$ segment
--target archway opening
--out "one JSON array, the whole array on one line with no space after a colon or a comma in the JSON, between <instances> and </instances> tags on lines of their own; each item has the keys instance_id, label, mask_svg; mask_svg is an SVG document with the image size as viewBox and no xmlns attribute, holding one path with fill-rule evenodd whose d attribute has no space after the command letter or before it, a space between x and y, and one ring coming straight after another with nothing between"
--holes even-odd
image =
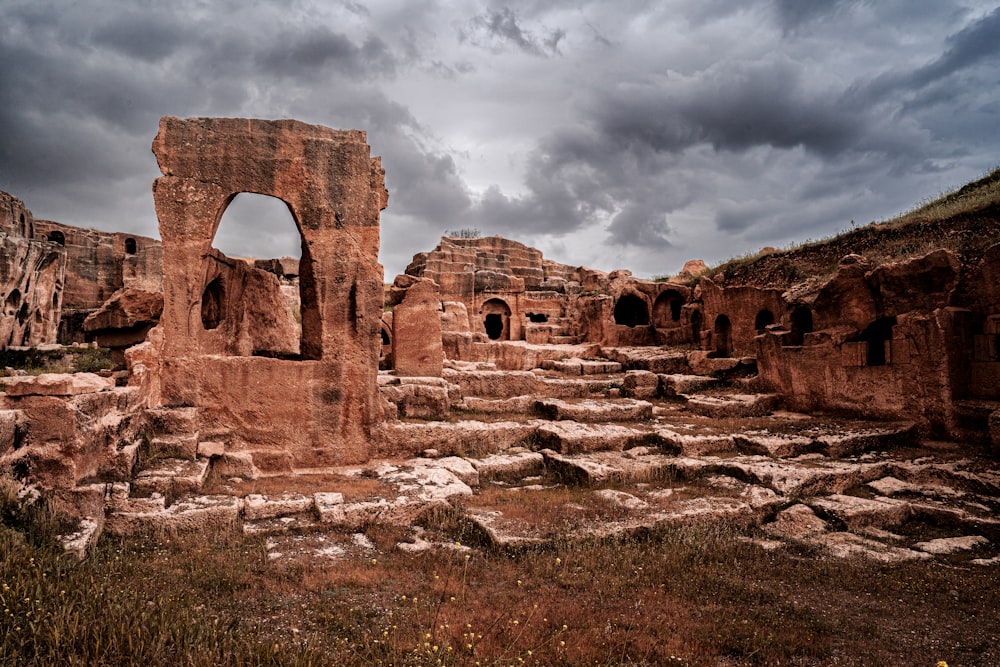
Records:
<instances>
[{"instance_id":1,"label":"archway opening","mask_svg":"<svg viewBox=\"0 0 1000 667\"><path fill-rule=\"evenodd\" d=\"M883 317L874 321L862 332L860 339L867 342L867 353L866 366L881 366L887 363L886 342L892 338L892 328L897 322L895 317Z\"/></svg>"},{"instance_id":2,"label":"archway opening","mask_svg":"<svg viewBox=\"0 0 1000 667\"><path fill-rule=\"evenodd\" d=\"M201 301L201 316L203 327L207 330L213 330L218 328L224 318L225 289L223 281L221 277L217 277L208 284L203 293Z\"/></svg>"},{"instance_id":3,"label":"archway opening","mask_svg":"<svg viewBox=\"0 0 1000 667\"><path fill-rule=\"evenodd\" d=\"M758 335L765 333L767 327L772 325L776 322L773 313L768 309L762 309L756 314L754 326Z\"/></svg>"},{"instance_id":4,"label":"archway opening","mask_svg":"<svg viewBox=\"0 0 1000 667\"><path fill-rule=\"evenodd\" d=\"M614 319L616 324L630 327L645 326L649 324L649 319L648 308L645 300L634 294L624 294L620 296L615 305L614 312Z\"/></svg>"},{"instance_id":5,"label":"archway opening","mask_svg":"<svg viewBox=\"0 0 1000 667\"><path fill-rule=\"evenodd\" d=\"M691 328L692 341L696 349L700 349L701 345L701 337L703 317L699 310L695 310L691 314L690 322Z\"/></svg>"},{"instance_id":6,"label":"archway opening","mask_svg":"<svg viewBox=\"0 0 1000 667\"><path fill-rule=\"evenodd\" d=\"M494 298L485 301L480 311L483 316L483 323L484 329L488 337L492 340L508 340L510 335L509 323L511 311L507 303L501 299Z\"/></svg>"},{"instance_id":7,"label":"archway opening","mask_svg":"<svg viewBox=\"0 0 1000 667\"><path fill-rule=\"evenodd\" d=\"M658 328L665 328L677 325L680 321L682 308L684 300L681 294L675 290L666 290L659 295L653 305L653 319L654 325Z\"/></svg>"},{"instance_id":8,"label":"archway opening","mask_svg":"<svg viewBox=\"0 0 1000 667\"><path fill-rule=\"evenodd\" d=\"M715 349L713 356L723 358L732 356L732 327L731 322L727 315L722 314L715 319L713 340Z\"/></svg>"},{"instance_id":9,"label":"archway opening","mask_svg":"<svg viewBox=\"0 0 1000 667\"><path fill-rule=\"evenodd\" d=\"M210 256L205 278L206 284L203 302L203 322L218 322L224 332L226 353L298 359L319 359L322 350L318 300L310 268L300 259L299 277L286 276L280 262L271 261L284 257L296 259L309 256L289 204L273 196L245 192L232 195L221 214L213 240L213 248L226 257ZM209 288L216 279L221 279L222 291L209 292ZM232 321L223 325L228 316Z\"/></svg>"},{"instance_id":10,"label":"archway opening","mask_svg":"<svg viewBox=\"0 0 1000 667\"><path fill-rule=\"evenodd\" d=\"M790 331L785 340L785 344L789 346L802 346L804 343L804 335L813 331L813 317L812 312L807 306L798 306L792 312L790 318L791 324Z\"/></svg>"},{"instance_id":11,"label":"archway opening","mask_svg":"<svg viewBox=\"0 0 1000 667\"><path fill-rule=\"evenodd\" d=\"M56 244L61 246L65 246L65 236L63 232L57 231L50 231L48 235L48 242Z\"/></svg>"},{"instance_id":12,"label":"archway opening","mask_svg":"<svg viewBox=\"0 0 1000 667\"><path fill-rule=\"evenodd\" d=\"M133 238L126 238L124 242L124 248L126 254L132 255L136 254L137 250L137 241Z\"/></svg>"}]
</instances>

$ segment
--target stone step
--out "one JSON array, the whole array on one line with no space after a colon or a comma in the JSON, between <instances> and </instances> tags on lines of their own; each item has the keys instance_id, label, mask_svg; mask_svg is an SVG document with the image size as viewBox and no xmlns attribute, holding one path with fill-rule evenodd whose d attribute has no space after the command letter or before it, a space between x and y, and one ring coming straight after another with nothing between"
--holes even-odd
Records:
<instances>
[{"instance_id":1,"label":"stone step","mask_svg":"<svg viewBox=\"0 0 1000 667\"><path fill-rule=\"evenodd\" d=\"M210 464L207 460L168 458L153 461L144 469L137 474L132 484L132 493L147 494L156 492L165 495L178 495L197 492L202 488L209 474Z\"/></svg>"},{"instance_id":2,"label":"stone step","mask_svg":"<svg viewBox=\"0 0 1000 667\"><path fill-rule=\"evenodd\" d=\"M419 423L391 422L383 426L385 436L393 445L393 450L408 452L415 455L430 449L437 450L440 455L459 455L476 456L497 453L528 442L536 433L539 425L545 423L538 420L487 422L471 420L452 422L435 422Z\"/></svg>"},{"instance_id":3,"label":"stone step","mask_svg":"<svg viewBox=\"0 0 1000 667\"><path fill-rule=\"evenodd\" d=\"M544 417L554 420L569 420L579 422L603 422L642 421L650 419L653 414L653 405L649 402L629 398L615 399L585 399L577 401L568 401L552 398L536 400L535 408Z\"/></svg>"},{"instance_id":4,"label":"stone step","mask_svg":"<svg viewBox=\"0 0 1000 667\"><path fill-rule=\"evenodd\" d=\"M573 421L556 421L554 422L542 422L537 428L536 441L540 447L552 449L563 454L599 451L604 450L622 450L641 445L653 445L666 444L655 432L613 424L590 424Z\"/></svg>"},{"instance_id":5,"label":"stone step","mask_svg":"<svg viewBox=\"0 0 1000 667\"><path fill-rule=\"evenodd\" d=\"M693 394L681 396L686 400L687 408L700 415L719 419L728 418L739 418L763 416L769 414L780 405L781 397L776 394L736 394L716 395Z\"/></svg>"},{"instance_id":6,"label":"stone step","mask_svg":"<svg viewBox=\"0 0 1000 667\"><path fill-rule=\"evenodd\" d=\"M569 375L601 375L618 373L622 372L622 365L614 361L571 358L570 359L542 360L541 369L554 371Z\"/></svg>"},{"instance_id":7,"label":"stone step","mask_svg":"<svg viewBox=\"0 0 1000 667\"><path fill-rule=\"evenodd\" d=\"M198 453L199 433L197 431L190 433L154 435L150 440L149 455L154 458L164 458L195 459Z\"/></svg>"}]
</instances>

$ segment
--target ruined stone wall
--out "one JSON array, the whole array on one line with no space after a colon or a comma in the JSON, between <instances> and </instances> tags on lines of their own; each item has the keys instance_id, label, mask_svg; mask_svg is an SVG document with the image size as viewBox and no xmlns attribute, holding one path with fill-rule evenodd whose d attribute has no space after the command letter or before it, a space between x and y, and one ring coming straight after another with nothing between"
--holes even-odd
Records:
<instances>
[{"instance_id":1,"label":"ruined stone wall","mask_svg":"<svg viewBox=\"0 0 1000 667\"><path fill-rule=\"evenodd\" d=\"M864 258L854 255L844 257L836 274L813 292L792 290L785 295L792 313L808 307L813 329L792 336L790 318L755 339L758 367L762 379L782 394L791 408L807 411L841 410L875 417L911 419L930 430L952 434L956 428L955 401L970 378L967 329L973 324L955 304L962 269L956 255L941 249L923 257L872 268ZM734 298L747 290L722 289Z\"/></svg>"},{"instance_id":2,"label":"ruined stone wall","mask_svg":"<svg viewBox=\"0 0 1000 667\"><path fill-rule=\"evenodd\" d=\"M159 369L156 389L149 392L151 399L166 407L191 406L199 408L203 431L232 449L248 451L260 469L285 469L365 461L377 442L375 427L383 418L376 380L379 362L381 319L384 298L382 267L378 264L379 214L388 201L380 159L371 158L364 131L338 131L295 121L164 117L152 146L163 175L155 181L153 191L162 240L164 309L161 320L162 344L155 354L143 351L142 367ZM274 196L287 204L302 238L302 255L298 267L301 302L301 334L297 359L234 355L245 350L237 343L235 350L225 323L235 293L213 275L212 241L227 206L242 191Z\"/></svg>"},{"instance_id":3,"label":"ruined stone wall","mask_svg":"<svg viewBox=\"0 0 1000 667\"><path fill-rule=\"evenodd\" d=\"M702 333L699 337L699 345L704 341L705 349L722 356L746 356L755 354L755 337L763 333L767 326L776 325L789 329L791 308L782 296L785 290L761 288L754 286L722 286L706 276L700 280L696 292L696 299L700 304ZM692 310L685 313L686 322L681 322L690 328ZM726 335L724 323L729 320L729 341L722 340Z\"/></svg>"},{"instance_id":4,"label":"ruined stone wall","mask_svg":"<svg viewBox=\"0 0 1000 667\"><path fill-rule=\"evenodd\" d=\"M0 191L0 295L3 299L3 309L0 313L0 348L11 346L33 346L55 342L63 306L67 259L65 250L59 245L35 238L36 222L31 213L19 199Z\"/></svg>"},{"instance_id":5,"label":"ruined stone wall","mask_svg":"<svg viewBox=\"0 0 1000 667\"><path fill-rule=\"evenodd\" d=\"M90 310L98 308L115 292L123 287L134 287L148 291L160 291L162 271L159 241L148 237L76 227L46 220L35 220L35 237L64 247L67 257L67 270L64 303L67 310Z\"/></svg>"}]
</instances>

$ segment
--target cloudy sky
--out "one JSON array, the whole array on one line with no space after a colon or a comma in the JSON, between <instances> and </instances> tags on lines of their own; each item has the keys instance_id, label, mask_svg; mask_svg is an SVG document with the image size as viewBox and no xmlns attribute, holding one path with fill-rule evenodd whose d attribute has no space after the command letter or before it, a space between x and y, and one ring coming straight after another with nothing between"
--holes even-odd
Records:
<instances>
[{"instance_id":1,"label":"cloudy sky","mask_svg":"<svg viewBox=\"0 0 1000 667\"><path fill-rule=\"evenodd\" d=\"M1000 163L1000 14L998 3L973 0L393 0L374 2L230 0L0 0L0 188L22 198L36 216L66 223L157 236L150 184L159 173L149 148L161 115L293 118L337 128L366 129L374 154L383 156L391 202L382 219L382 260L390 281L417 251L432 249L444 231L471 228L533 244L554 260L602 269L627 268L642 276L676 273L688 258L717 262L758 248L814 239L901 212L923 199L980 176ZM233 255L297 254L297 238L283 210L241 194L223 220L216 245Z\"/></svg>"}]
</instances>

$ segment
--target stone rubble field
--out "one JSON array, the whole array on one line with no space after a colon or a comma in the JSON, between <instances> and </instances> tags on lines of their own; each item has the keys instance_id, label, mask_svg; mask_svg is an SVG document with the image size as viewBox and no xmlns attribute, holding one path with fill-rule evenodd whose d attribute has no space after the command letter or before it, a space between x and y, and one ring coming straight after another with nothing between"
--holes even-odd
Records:
<instances>
[{"instance_id":1,"label":"stone rubble field","mask_svg":"<svg viewBox=\"0 0 1000 667\"><path fill-rule=\"evenodd\" d=\"M162 415L175 432L153 438L151 455L130 483L81 485L75 492L103 506L103 514L82 522L80 532L66 538L67 548L82 554L103 530L116 536L144 531L237 530L266 537L271 560L373 558L378 549L363 533L368 526L393 527L399 536L394 548L408 552L439 548L510 550L540 548L565 541L643 535L697 523L722 522L735 526L764 550L803 544L831 557L859 556L885 562L938 559L978 566L1000 565L1000 475L989 462L955 443L920 441L911 424L817 417L782 411L777 396L754 393L752 379L626 371L613 361L594 365L602 372L580 376L580 366L569 362L534 372L499 372L484 365L447 371L445 378L398 378L383 372L379 383L400 419L386 423L387 440L414 454L408 458L389 457L358 466L264 472L247 453L224 451L218 444L183 431L184 414Z\"/></svg>"}]
</instances>

